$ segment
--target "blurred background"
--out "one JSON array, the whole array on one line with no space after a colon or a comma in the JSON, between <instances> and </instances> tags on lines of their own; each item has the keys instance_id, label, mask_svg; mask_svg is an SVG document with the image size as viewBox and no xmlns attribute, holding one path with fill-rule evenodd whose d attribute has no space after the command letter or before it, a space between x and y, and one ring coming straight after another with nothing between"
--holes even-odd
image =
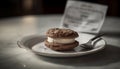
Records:
<instances>
[{"instance_id":1,"label":"blurred background","mask_svg":"<svg viewBox=\"0 0 120 69\"><path fill-rule=\"evenodd\" d=\"M0 18L14 17L17 16L33 15L53 14L63 14L64 12L65 7L67 0L0 0ZM107 16L115 16L120 17L120 12L119 14L120 10L120 0L81 0L84 1L95 3L106 5L107 5L109 6L107 14Z\"/></svg>"}]
</instances>

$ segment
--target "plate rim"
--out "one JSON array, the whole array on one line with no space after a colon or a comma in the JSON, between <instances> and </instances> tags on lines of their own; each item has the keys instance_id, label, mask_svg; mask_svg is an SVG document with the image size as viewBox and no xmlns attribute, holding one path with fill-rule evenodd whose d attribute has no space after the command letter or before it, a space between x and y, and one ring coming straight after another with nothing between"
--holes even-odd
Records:
<instances>
[{"instance_id":1,"label":"plate rim","mask_svg":"<svg viewBox=\"0 0 120 69\"><path fill-rule=\"evenodd\" d=\"M41 52L37 52L33 50L31 49L33 48L29 48L23 45L22 41L25 39L27 40L29 37L33 37L37 36L42 37L44 36L45 38L45 35L28 35L30 36L25 36L19 40L17 42L18 47L31 51L36 54L49 57L72 57L85 55L98 52L99 51L103 49L104 49L107 44L106 39L105 41L102 37L102 39L104 42L104 46L100 46L102 47L98 49L98 48L87 51L83 52L78 52L74 53L76 52L72 53L62 54L61 55L59 54L45 53ZM87 53L86 54L86 52L87 52Z\"/></svg>"}]
</instances>

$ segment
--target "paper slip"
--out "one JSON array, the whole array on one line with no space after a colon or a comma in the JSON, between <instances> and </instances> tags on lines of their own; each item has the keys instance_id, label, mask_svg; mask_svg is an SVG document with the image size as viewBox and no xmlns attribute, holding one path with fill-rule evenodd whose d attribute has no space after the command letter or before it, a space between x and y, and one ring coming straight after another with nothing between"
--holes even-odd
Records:
<instances>
[{"instance_id":1,"label":"paper slip","mask_svg":"<svg viewBox=\"0 0 120 69\"><path fill-rule=\"evenodd\" d=\"M98 4L85 2L79 1L74 1L68 0L64 14L61 23L62 21L61 25L62 24L61 26L64 28L69 28L74 30L78 32L85 32L94 33L98 33L100 30L103 24L105 17L107 9L107 6Z\"/></svg>"}]
</instances>

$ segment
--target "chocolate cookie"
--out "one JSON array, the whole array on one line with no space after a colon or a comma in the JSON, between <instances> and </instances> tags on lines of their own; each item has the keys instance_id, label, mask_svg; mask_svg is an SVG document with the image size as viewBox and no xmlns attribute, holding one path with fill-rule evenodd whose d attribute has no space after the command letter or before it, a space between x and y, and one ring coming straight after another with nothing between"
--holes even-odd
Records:
<instances>
[{"instance_id":1,"label":"chocolate cookie","mask_svg":"<svg viewBox=\"0 0 120 69\"><path fill-rule=\"evenodd\" d=\"M55 38L75 38L79 36L78 33L70 29L64 29L56 28L52 28L48 30L46 34L48 37Z\"/></svg>"}]
</instances>

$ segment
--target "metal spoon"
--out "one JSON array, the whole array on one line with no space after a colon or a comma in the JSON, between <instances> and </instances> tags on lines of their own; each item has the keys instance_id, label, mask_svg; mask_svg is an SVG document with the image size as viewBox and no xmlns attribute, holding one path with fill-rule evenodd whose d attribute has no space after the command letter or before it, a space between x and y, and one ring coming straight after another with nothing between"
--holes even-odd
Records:
<instances>
[{"instance_id":1,"label":"metal spoon","mask_svg":"<svg viewBox=\"0 0 120 69\"><path fill-rule=\"evenodd\" d=\"M97 42L102 39L100 37L104 35L104 33L100 33L102 34L99 34L92 38L87 42L83 44L79 45L83 48L86 49L93 49L94 47L94 43L92 45L92 42L96 39L98 40L94 41ZM98 37L99 39L97 39Z\"/></svg>"}]
</instances>

